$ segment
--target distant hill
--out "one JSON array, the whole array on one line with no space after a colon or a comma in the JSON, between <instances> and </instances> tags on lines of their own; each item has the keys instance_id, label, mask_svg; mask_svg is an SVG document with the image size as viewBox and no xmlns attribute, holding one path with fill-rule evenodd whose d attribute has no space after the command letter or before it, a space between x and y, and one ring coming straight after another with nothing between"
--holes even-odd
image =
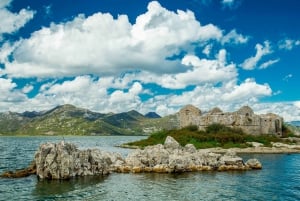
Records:
<instances>
[{"instance_id":1,"label":"distant hill","mask_svg":"<svg viewBox=\"0 0 300 201\"><path fill-rule=\"evenodd\" d=\"M153 117L153 113L151 117L145 115L145 116L134 110L128 112L116 113L117 114L111 113L106 114L94 112L86 109L76 107L69 104L58 106L47 111L39 112L34 111L32 112L16 113L10 112L0 113L0 134L9 135L145 135L158 130L177 127L177 117L173 115L158 119Z\"/></svg>"},{"instance_id":2,"label":"distant hill","mask_svg":"<svg viewBox=\"0 0 300 201\"><path fill-rule=\"evenodd\" d=\"M150 112L146 114L145 117L150 118L161 118L161 116L154 112Z\"/></svg>"},{"instance_id":3,"label":"distant hill","mask_svg":"<svg viewBox=\"0 0 300 201\"><path fill-rule=\"evenodd\" d=\"M298 127L300 127L300 121L290 121L292 122L288 122L288 124Z\"/></svg>"}]
</instances>

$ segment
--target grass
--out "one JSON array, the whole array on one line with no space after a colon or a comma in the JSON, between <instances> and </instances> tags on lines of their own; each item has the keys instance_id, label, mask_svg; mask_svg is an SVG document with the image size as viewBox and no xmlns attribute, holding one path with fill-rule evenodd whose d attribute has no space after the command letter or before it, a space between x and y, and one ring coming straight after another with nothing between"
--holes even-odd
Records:
<instances>
[{"instance_id":1,"label":"grass","mask_svg":"<svg viewBox=\"0 0 300 201\"><path fill-rule=\"evenodd\" d=\"M125 145L133 146L137 146L142 148L149 145L163 144L167 136L172 136L176 140L183 146L187 144L193 144L197 148L211 148L215 147L230 148L234 147L243 148L251 146L245 142L258 142L263 144L266 146L271 146L271 142L284 142L284 140L280 138L273 135L250 135L246 134L240 129L236 129L230 128L220 124L213 124L207 127L206 131L198 131L197 126L189 126L181 129L175 130L165 130L157 132L151 135L146 139L134 142L128 143Z\"/></svg>"}]
</instances>

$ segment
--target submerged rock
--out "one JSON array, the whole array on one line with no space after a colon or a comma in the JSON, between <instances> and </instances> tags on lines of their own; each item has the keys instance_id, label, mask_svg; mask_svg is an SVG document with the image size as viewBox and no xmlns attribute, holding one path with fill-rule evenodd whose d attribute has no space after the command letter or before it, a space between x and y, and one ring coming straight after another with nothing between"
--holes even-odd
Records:
<instances>
[{"instance_id":1,"label":"submerged rock","mask_svg":"<svg viewBox=\"0 0 300 201\"><path fill-rule=\"evenodd\" d=\"M223 155L196 149L193 145L189 144L183 147L174 139L168 135L164 145L160 144L146 147L144 150L138 149L129 154L125 159L118 153L112 153L95 149L79 150L74 144L61 142L59 143L47 143L40 145L35 155L33 163L28 168L14 172L7 172L1 175L3 177L20 177L27 176L31 174L36 174L41 179L67 179L78 176L97 175L104 175L112 172L129 173L153 172L160 173L169 173L216 170L218 171L237 170L262 169L262 164L256 159L251 159L244 163L242 158L238 157L235 152L230 150Z\"/></svg>"},{"instance_id":2,"label":"submerged rock","mask_svg":"<svg viewBox=\"0 0 300 201\"><path fill-rule=\"evenodd\" d=\"M36 166L34 160L27 168L14 171L8 171L1 174L0 177L7 178L19 178L26 177L31 175L36 174Z\"/></svg>"}]
</instances>

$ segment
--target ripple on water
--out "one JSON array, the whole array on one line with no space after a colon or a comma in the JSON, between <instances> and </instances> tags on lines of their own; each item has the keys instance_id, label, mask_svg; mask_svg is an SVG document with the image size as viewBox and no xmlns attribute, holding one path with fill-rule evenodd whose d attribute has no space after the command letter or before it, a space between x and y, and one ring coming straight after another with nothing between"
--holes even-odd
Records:
<instances>
[{"instance_id":1,"label":"ripple on water","mask_svg":"<svg viewBox=\"0 0 300 201\"><path fill-rule=\"evenodd\" d=\"M69 181L38 181L35 176L17 179L0 179L0 200L68 200L72 201L79 200L139 200L143 201L172 200L276 200L300 200L300 155L268 154L270 155L248 155L244 157L248 158L257 157L263 164L263 169L258 171L234 172L208 172L176 174L112 174L106 177L92 177L76 178ZM18 138L0 137L0 172L9 169L26 167L32 159L34 153L40 143L48 141L59 142L61 137L34 137ZM100 148L110 151L115 151L120 152L125 155L132 150L117 148L114 145L137 139L133 137L65 137L66 140L74 143L81 148Z\"/></svg>"}]
</instances>

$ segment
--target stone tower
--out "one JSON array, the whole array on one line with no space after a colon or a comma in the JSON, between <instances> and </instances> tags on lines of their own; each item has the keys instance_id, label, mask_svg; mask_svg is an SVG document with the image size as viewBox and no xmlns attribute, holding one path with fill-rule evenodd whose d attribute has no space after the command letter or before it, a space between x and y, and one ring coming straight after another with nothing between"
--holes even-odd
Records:
<instances>
[{"instance_id":1,"label":"stone tower","mask_svg":"<svg viewBox=\"0 0 300 201\"><path fill-rule=\"evenodd\" d=\"M196 107L192 105L188 105L184 107L179 111L179 120L181 129L183 127L185 127L191 125L198 125L199 123L199 118L201 115L201 110Z\"/></svg>"}]
</instances>

